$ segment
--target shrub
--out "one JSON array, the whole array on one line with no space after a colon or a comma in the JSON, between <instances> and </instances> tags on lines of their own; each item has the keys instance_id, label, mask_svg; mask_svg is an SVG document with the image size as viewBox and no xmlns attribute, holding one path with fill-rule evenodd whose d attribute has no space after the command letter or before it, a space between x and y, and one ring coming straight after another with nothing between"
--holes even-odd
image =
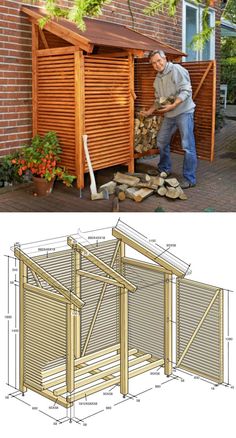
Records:
<instances>
[{"instance_id":1,"label":"shrub","mask_svg":"<svg viewBox=\"0 0 236 438\"><path fill-rule=\"evenodd\" d=\"M236 69L236 55L235 57L231 57L227 58L221 60L221 81L222 85L223 83L228 85L227 100L229 103L234 104L236 103L236 77L235 73Z\"/></svg>"}]
</instances>

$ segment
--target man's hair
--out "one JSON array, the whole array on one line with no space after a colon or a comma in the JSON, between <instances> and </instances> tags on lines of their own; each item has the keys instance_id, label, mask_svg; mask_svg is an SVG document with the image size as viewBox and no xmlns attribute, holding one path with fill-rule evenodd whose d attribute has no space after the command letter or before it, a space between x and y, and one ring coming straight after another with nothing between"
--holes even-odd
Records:
<instances>
[{"instance_id":1,"label":"man's hair","mask_svg":"<svg viewBox=\"0 0 236 438\"><path fill-rule=\"evenodd\" d=\"M152 57L157 54L159 54L161 58L165 58L166 56L164 51L162 50L153 50L155 51L151 51L149 54L149 58L148 56L149 61L151 61Z\"/></svg>"}]
</instances>

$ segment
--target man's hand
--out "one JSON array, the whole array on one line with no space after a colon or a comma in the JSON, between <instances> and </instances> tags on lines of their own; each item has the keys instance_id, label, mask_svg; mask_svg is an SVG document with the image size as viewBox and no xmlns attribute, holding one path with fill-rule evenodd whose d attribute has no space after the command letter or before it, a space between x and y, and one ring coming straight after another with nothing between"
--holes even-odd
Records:
<instances>
[{"instance_id":1,"label":"man's hand","mask_svg":"<svg viewBox=\"0 0 236 438\"><path fill-rule=\"evenodd\" d=\"M145 116L143 117L147 117L150 116L153 112L154 111L146 110L141 110L140 113L140 115Z\"/></svg>"}]
</instances>

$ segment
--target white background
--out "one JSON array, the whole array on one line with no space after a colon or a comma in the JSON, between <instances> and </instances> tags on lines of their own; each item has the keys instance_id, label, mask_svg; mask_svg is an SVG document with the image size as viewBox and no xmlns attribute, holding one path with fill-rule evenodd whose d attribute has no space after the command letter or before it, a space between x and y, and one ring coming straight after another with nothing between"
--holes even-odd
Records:
<instances>
[{"instance_id":1,"label":"white background","mask_svg":"<svg viewBox=\"0 0 236 438\"><path fill-rule=\"evenodd\" d=\"M9 249L17 240L21 243L75 233L79 228L83 231L91 230L115 225L119 217L125 222L149 238L155 238L158 244L164 247L170 243L175 243L177 248L172 248L171 252L191 264L192 274L188 278L236 291L235 283L236 261L235 253L236 245L236 223L234 214L206 213L181 214L151 213L111 214L61 213L51 213L11 214L3 213L0 217L0 240L1 328L1 418L0 422L1 432L10 436L14 434L38 437L51 435L65 437L69 432L75 436L92 437L96 434L104 437L124 435L142 437L148 434L155 436L175 436L183 438L204 436L209 437L235 436L235 420L236 390L222 387L211 390L211 385L188 378L184 383L176 381L163 386L160 391L150 391L141 397L140 403L131 402L123 403L114 409L91 418L86 428L74 423L54 426L49 418L29 409L24 404L12 399L6 401L5 396L9 390L6 386L6 321L3 317L6 313L6 259L3 254L10 254ZM230 334L234 339L231 345L231 383L236 385L235 376L236 363L235 344L236 334L235 299L231 298L231 311ZM145 385L145 374L142 381Z\"/></svg>"}]
</instances>

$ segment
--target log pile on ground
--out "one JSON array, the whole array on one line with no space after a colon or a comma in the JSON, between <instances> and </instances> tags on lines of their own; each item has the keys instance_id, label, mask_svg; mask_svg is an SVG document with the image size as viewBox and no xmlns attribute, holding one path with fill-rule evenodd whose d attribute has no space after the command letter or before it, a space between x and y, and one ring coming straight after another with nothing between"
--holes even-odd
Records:
<instances>
[{"instance_id":1,"label":"log pile on ground","mask_svg":"<svg viewBox=\"0 0 236 438\"><path fill-rule=\"evenodd\" d=\"M141 153L148 151L148 150L156 148L156 138L162 122L162 117L158 116L153 116L145 117L140 114L139 110L135 115L135 122L134 120L135 125L134 129L135 137L135 141L134 148L136 152Z\"/></svg>"},{"instance_id":2,"label":"log pile on ground","mask_svg":"<svg viewBox=\"0 0 236 438\"><path fill-rule=\"evenodd\" d=\"M151 176L147 174L143 173L134 173L132 174L118 172L114 174L113 182L112 191L119 200L119 201L123 201L127 198L134 200L136 202L141 202L148 197L152 195L164 196L170 199L177 199L186 200L187 198L184 192L180 186L179 181L175 178L169 178L165 172L163 172L158 176ZM111 187L110 181L109 183L109 187Z\"/></svg>"}]
</instances>

